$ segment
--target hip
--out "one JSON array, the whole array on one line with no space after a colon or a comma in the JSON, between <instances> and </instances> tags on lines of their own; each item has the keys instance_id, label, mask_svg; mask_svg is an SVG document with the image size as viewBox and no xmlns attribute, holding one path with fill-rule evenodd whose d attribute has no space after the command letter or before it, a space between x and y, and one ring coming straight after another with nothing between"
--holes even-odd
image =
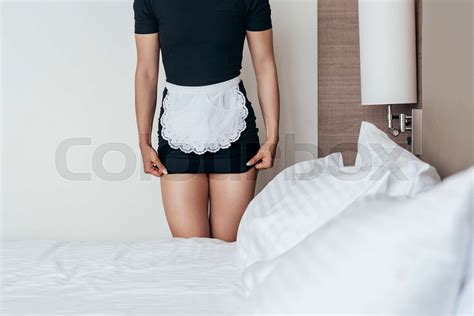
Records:
<instances>
[{"instance_id":1,"label":"hip","mask_svg":"<svg viewBox=\"0 0 474 316\"><path fill-rule=\"evenodd\" d=\"M228 81L221 84L201 87L179 87L169 84L164 88L158 123L159 149L166 146L181 150L186 153L204 154L217 152L222 149L230 148L232 143L239 140L245 142L254 142L258 137L258 131L255 112L244 85L240 79L236 82L234 78L234 83ZM234 84L238 94L236 103L242 103L235 106L236 110L228 109L233 107L223 103L233 103L222 96L218 86L224 89L233 88L232 84ZM234 98L233 93L229 98ZM201 102L208 104L203 106ZM174 116L171 120L168 116Z\"/></svg>"},{"instance_id":2,"label":"hip","mask_svg":"<svg viewBox=\"0 0 474 316\"><path fill-rule=\"evenodd\" d=\"M234 89L227 96L214 86L208 86L204 89L193 87L183 89L168 85L164 90L158 123L158 130L159 142L157 150L162 162L166 167L169 173L242 173L250 169L246 164L258 151L260 147L255 113L246 91L243 83L239 80L233 87L229 81L219 87L226 89ZM231 109L230 114L225 111L226 107ZM173 94L173 99L169 102L170 93ZM176 117L170 119L167 115L173 115ZM234 106L236 111L231 111ZM175 107L171 111L169 107ZM226 137L220 138L223 134Z\"/></svg>"}]
</instances>

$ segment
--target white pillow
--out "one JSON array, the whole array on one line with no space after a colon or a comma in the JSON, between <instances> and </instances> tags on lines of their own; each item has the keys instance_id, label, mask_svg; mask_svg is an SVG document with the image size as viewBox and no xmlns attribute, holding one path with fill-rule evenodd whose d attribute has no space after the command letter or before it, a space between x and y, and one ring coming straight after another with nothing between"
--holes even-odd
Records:
<instances>
[{"instance_id":1,"label":"white pillow","mask_svg":"<svg viewBox=\"0 0 474 316\"><path fill-rule=\"evenodd\" d=\"M394 196L406 195L413 196L421 192L431 189L433 185L440 182L440 178L435 168L420 160L409 151L394 143L385 132L379 129L373 124L366 122L362 122L358 142L358 152L355 165L364 168L370 168L370 180L376 180L382 178L388 171L390 174L387 191L387 194Z\"/></svg>"},{"instance_id":2,"label":"white pillow","mask_svg":"<svg viewBox=\"0 0 474 316\"><path fill-rule=\"evenodd\" d=\"M237 240L237 264L243 270L242 279L244 285L250 288L264 277L263 273L254 274L248 267L257 263L272 259L282 254L300 242L315 230L322 226L356 200L372 194L386 194L394 196L411 195L426 190L439 181L439 177L434 169L394 143L381 131L371 124L363 122L359 141L363 155L358 159L358 167L343 167L342 158L340 152L320 159L303 162L286 169L271 181L266 187L250 204L243 217L239 228ZM396 153L396 158L382 159L385 150ZM393 175L400 175L400 170L404 178L398 179ZM373 144L379 144L380 149Z\"/></svg>"},{"instance_id":3,"label":"white pillow","mask_svg":"<svg viewBox=\"0 0 474 316\"><path fill-rule=\"evenodd\" d=\"M470 316L474 315L474 291L473 287L474 279L474 236L472 233L471 235L470 256L468 261L464 279L460 289L460 293L458 305L456 308L457 316ZM474 216L471 216L471 227L474 227ZM474 203L474 201L471 200L471 203Z\"/></svg>"},{"instance_id":4,"label":"white pillow","mask_svg":"<svg viewBox=\"0 0 474 316\"><path fill-rule=\"evenodd\" d=\"M413 198L373 197L357 202L297 246L278 258L265 264L273 265L273 269L263 283L253 290L249 298L249 310L259 313L320 313L404 315L437 315L452 314L454 307L467 253L466 248L471 232L471 225L474 168L448 180L431 191Z\"/></svg>"}]
</instances>

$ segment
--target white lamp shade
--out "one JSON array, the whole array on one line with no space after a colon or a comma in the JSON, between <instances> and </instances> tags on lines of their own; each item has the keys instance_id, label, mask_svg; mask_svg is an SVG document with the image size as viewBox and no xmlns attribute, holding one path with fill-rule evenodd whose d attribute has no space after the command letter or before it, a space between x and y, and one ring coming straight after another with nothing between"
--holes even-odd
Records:
<instances>
[{"instance_id":1,"label":"white lamp shade","mask_svg":"<svg viewBox=\"0 0 474 316\"><path fill-rule=\"evenodd\" d=\"M412 104L417 103L417 79L416 56L416 28L415 5L414 0L359 0L359 23L360 45L361 89L362 105L368 105L379 104L383 105L394 104Z\"/></svg>"}]
</instances>

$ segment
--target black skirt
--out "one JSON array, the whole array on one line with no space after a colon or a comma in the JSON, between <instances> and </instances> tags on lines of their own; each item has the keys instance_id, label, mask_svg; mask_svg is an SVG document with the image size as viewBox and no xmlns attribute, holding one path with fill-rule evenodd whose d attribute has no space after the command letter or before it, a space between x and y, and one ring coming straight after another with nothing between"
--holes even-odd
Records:
<instances>
[{"instance_id":1,"label":"black skirt","mask_svg":"<svg viewBox=\"0 0 474 316\"><path fill-rule=\"evenodd\" d=\"M190 173L218 173L222 174L235 173L242 173L246 172L252 168L245 164L258 152L260 146L255 114L251 102L249 101L242 80L239 85L239 88L246 98L246 106L248 110L248 115L246 119L246 128L241 134L239 139L231 144L230 148L222 149L214 153L208 152L199 155L195 153L186 153L178 149L171 148L168 142L161 135L161 117L164 111L163 106L161 107L159 119L158 133L159 137L158 152L160 160L165 166L169 174ZM164 88L163 99L166 95L168 89Z\"/></svg>"}]
</instances>

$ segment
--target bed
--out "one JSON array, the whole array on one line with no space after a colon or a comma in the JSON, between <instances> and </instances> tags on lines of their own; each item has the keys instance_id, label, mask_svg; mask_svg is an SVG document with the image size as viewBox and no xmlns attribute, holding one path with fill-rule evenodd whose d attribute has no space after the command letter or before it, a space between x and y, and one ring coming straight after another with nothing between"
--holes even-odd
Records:
<instances>
[{"instance_id":1,"label":"bed","mask_svg":"<svg viewBox=\"0 0 474 316\"><path fill-rule=\"evenodd\" d=\"M227 314L256 315L272 313L289 314L320 314L461 315L472 315L472 259L473 189L474 167L441 182L435 169L395 143L382 131L370 123L362 122L359 138L359 153L354 167L344 167L341 152L318 159L302 162L286 169L276 177L251 202L239 227L237 242L233 243L201 238L117 243L71 242L50 240L3 242L1 255L2 289L0 310L2 315L152 315Z\"/></svg>"},{"instance_id":2,"label":"bed","mask_svg":"<svg viewBox=\"0 0 474 316\"><path fill-rule=\"evenodd\" d=\"M2 315L51 314L124 314L128 315L147 314L204 314L231 312L238 299L238 276L234 262L235 244L209 239L174 239L173 240L119 243L95 243L89 242L41 241L6 242L2 243Z\"/></svg>"}]
</instances>

